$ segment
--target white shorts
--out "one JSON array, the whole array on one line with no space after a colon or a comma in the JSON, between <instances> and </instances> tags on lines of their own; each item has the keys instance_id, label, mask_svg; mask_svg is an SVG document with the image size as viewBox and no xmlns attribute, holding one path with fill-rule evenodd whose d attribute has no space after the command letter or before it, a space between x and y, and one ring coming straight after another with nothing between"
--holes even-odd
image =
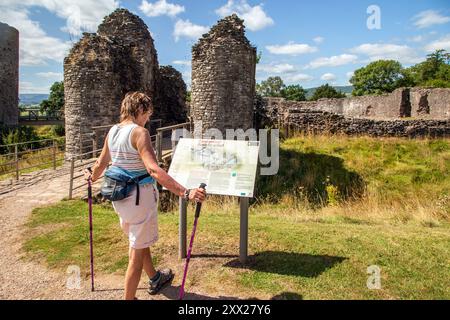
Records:
<instances>
[{"instance_id":1,"label":"white shorts","mask_svg":"<svg viewBox=\"0 0 450 320\"><path fill-rule=\"evenodd\" d=\"M158 239L158 230L157 207L159 196L158 191L153 184L148 184L144 185L140 185L140 197L138 207L135 203L136 199L136 189L135 187L130 196L125 199L118 201L113 201L113 206L120 219L120 225L123 231L129 238L130 247L137 249L142 249L147 248L154 244Z\"/></svg>"}]
</instances>

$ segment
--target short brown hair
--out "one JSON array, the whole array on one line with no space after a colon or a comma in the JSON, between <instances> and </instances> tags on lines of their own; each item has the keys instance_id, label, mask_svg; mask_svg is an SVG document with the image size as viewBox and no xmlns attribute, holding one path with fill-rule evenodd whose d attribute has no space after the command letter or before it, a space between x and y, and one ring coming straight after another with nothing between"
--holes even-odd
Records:
<instances>
[{"instance_id":1,"label":"short brown hair","mask_svg":"<svg viewBox=\"0 0 450 320\"><path fill-rule=\"evenodd\" d=\"M128 118L135 119L138 115L141 108L144 113L148 111L153 109L152 101L150 97L144 93L135 91L137 92L130 92L126 94L121 104L120 119L121 122Z\"/></svg>"}]
</instances>

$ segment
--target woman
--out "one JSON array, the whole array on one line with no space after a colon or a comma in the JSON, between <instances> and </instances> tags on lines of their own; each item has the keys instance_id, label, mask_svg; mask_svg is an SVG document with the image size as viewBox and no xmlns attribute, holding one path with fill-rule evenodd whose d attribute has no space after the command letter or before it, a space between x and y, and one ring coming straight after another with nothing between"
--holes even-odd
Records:
<instances>
[{"instance_id":1,"label":"woman","mask_svg":"<svg viewBox=\"0 0 450 320\"><path fill-rule=\"evenodd\" d=\"M171 178L163 169L159 168L148 131L144 126L149 120L153 109L151 99L143 93L137 92L130 92L125 97L121 106L121 112L120 123L112 127L107 136L100 156L91 170L87 169L84 177L95 182L112 161L112 166L108 169L122 172L133 177L139 177L148 172L150 176L139 182L140 196L140 203L136 206L136 186L128 198L118 201L113 201L113 207L119 216L121 228L129 238L130 245L129 254L129 261L125 281L125 299L130 300L134 299L143 268L150 278L149 293L156 294L163 286L171 281L174 275L170 269L156 271L152 263L150 248L158 239L157 212L158 191L155 186L156 181L173 193L186 199L201 202L205 200L206 192L202 189L188 190Z\"/></svg>"}]
</instances>

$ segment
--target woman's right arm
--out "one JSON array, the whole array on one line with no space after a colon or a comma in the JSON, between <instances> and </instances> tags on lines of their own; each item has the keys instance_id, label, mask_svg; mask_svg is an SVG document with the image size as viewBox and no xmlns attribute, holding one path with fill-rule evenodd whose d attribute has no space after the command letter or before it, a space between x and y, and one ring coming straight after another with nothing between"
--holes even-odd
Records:
<instances>
[{"instance_id":1,"label":"woman's right arm","mask_svg":"<svg viewBox=\"0 0 450 320\"><path fill-rule=\"evenodd\" d=\"M136 148L140 155L149 174L159 183L173 193L180 197L184 196L186 189L171 177L162 169L158 166L155 154L151 144L151 139L148 130L139 126L133 132L134 139L136 144ZM189 198L200 202L204 201L206 195L203 189L194 189L189 196Z\"/></svg>"}]
</instances>

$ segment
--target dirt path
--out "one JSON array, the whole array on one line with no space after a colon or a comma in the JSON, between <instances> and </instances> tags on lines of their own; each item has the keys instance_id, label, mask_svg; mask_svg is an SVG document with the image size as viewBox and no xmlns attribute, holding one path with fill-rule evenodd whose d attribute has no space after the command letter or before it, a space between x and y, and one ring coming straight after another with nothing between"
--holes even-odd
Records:
<instances>
[{"instance_id":1,"label":"dirt path","mask_svg":"<svg viewBox=\"0 0 450 320\"><path fill-rule=\"evenodd\" d=\"M70 275L49 270L43 266L33 262L28 262L22 259L23 252L21 250L24 228L24 224L34 208L58 202L68 195L69 174L52 178L44 174L40 181L30 186L22 188L0 195L0 295L0 299L121 299L123 295L123 277L111 275L96 275L96 291L92 293L90 289L90 279L82 279L80 289L68 289L66 283ZM163 290L162 294L152 297L147 294L146 289L145 276L143 276L137 295L138 299L177 299L178 286L170 286ZM191 293L186 296L187 299L209 299L214 298L195 293Z\"/></svg>"}]
</instances>

